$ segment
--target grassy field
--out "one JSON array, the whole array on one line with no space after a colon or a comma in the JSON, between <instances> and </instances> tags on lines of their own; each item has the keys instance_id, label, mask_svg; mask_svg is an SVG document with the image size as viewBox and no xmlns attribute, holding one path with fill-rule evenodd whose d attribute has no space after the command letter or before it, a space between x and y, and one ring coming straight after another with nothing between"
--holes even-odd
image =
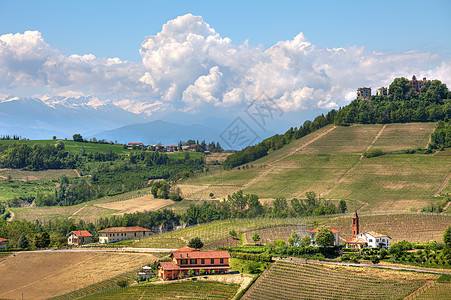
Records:
<instances>
[{"instance_id":1,"label":"grassy field","mask_svg":"<svg viewBox=\"0 0 451 300\"><path fill-rule=\"evenodd\" d=\"M263 198L287 197L285 198L303 197L306 191L314 191L322 196L324 192L334 186L337 179L342 176L359 161L359 155L351 154L313 154L309 155L303 154L297 154L289 156L275 164L274 167L266 167L266 174L256 181L247 186L244 190L247 193L256 194Z\"/></svg>"},{"instance_id":2,"label":"grassy field","mask_svg":"<svg viewBox=\"0 0 451 300\"><path fill-rule=\"evenodd\" d=\"M153 236L137 241L125 241L124 243L134 247L146 247L169 248L177 248L186 246L190 239L196 237L200 237L204 244L208 245L208 244L226 239L230 236L229 232L233 229L240 233L244 233L262 228L292 226L309 226L311 219L307 218L302 219L298 218L274 219L265 218L263 219L235 219L220 221L216 221L205 224L193 226L183 229Z\"/></svg>"},{"instance_id":3,"label":"grassy field","mask_svg":"<svg viewBox=\"0 0 451 300\"><path fill-rule=\"evenodd\" d=\"M392 151L408 149L426 148L431 134L434 130L436 123L407 123L405 124L388 124L378 139L372 146L372 148L378 148L387 151Z\"/></svg>"},{"instance_id":4,"label":"grassy field","mask_svg":"<svg viewBox=\"0 0 451 300\"><path fill-rule=\"evenodd\" d=\"M273 199L277 197L285 197L289 199L295 197L302 198L307 191L313 191L326 199L342 199L358 203L367 211L392 210L398 211L419 210L435 201L434 196L451 170L451 151L442 151L435 154L389 154L369 159L361 159L361 155L367 148L380 148L386 151L423 148L428 144L430 134L434 129L436 123L409 123L407 124L391 124L355 125L347 127L340 127L327 126L284 147L252 163L253 168L217 172L187 181L180 185L186 198L201 200L210 200L209 194L214 193L219 200L240 189L248 193L256 194L263 199ZM441 194L451 193L451 181L444 185Z\"/></svg>"},{"instance_id":5,"label":"grassy field","mask_svg":"<svg viewBox=\"0 0 451 300\"><path fill-rule=\"evenodd\" d=\"M9 271L3 273L0 277L0 299L7 299L46 299L73 291L130 271L135 270L143 265L151 263L155 261L156 257L151 254L141 253L87 253L51 252L46 253L28 252L23 253L16 253L13 257L11 255L0 261L0 269Z\"/></svg>"},{"instance_id":6,"label":"grassy field","mask_svg":"<svg viewBox=\"0 0 451 300\"><path fill-rule=\"evenodd\" d=\"M437 279L437 275L411 273L381 270L368 268L353 268L337 266L316 265L290 262L277 262L271 266L268 272L264 273L242 298L248 300L256 299L260 300L265 299L402 299L412 293L425 284L427 279Z\"/></svg>"},{"instance_id":7,"label":"grassy field","mask_svg":"<svg viewBox=\"0 0 451 300\"><path fill-rule=\"evenodd\" d=\"M140 286L133 286L122 289L119 288L110 290L99 294L96 294L78 299L175 299L179 298L190 299L231 299L236 293L239 287L239 284L226 284L215 282L201 281L197 282L187 281L162 284L156 284Z\"/></svg>"}]
</instances>

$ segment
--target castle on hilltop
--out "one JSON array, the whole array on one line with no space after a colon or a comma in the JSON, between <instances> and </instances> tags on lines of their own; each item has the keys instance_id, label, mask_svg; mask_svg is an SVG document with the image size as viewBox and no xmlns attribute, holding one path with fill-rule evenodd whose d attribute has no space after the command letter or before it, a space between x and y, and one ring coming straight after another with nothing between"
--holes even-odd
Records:
<instances>
[{"instance_id":1,"label":"castle on hilltop","mask_svg":"<svg viewBox=\"0 0 451 300\"><path fill-rule=\"evenodd\" d=\"M419 94L422 87L426 81L426 76L425 78L424 76L422 80L417 80L416 75L412 75L412 80L409 80L411 89L414 89L414 94ZM371 95L371 87L362 87L357 89L357 99L370 99ZM382 87L377 89L377 96L380 96L385 95L389 93L388 89L386 87Z\"/></svg>"}]
</instances>

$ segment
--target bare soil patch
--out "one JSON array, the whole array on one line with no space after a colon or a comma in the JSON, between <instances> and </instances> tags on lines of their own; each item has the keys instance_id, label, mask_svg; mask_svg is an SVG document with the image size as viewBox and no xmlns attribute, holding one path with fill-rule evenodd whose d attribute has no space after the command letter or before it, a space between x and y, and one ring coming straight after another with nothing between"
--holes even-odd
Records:
<instances>
[{"instance_id":1,"label":"bare soil patch","mask_svg":"<svg viewBox=\"0 0 451 300\"><path fill-rule=\"evenodd\" d=\"M118 275L155 261L156 257L151 254L139 253L61 253L63 252L37 253L30 252L28 253L19 253L7 257L0 262L0 269L2 270L0 278L0 298L19 299L23 296L24 299L44 299L67 293L74 290L82 288L86 286Z\"/></svg>"},{"instance_id":2,"label":"bare soil patch","mask_svg":"<svg viewBox=\"0 0 451 300\"><path fill-rule=\"evenodd\" d=\"M94 206L110 209L118 210L120 211L114 214L121 214L138 212L147 211L152 211L157 210L163 207L173 203L173 201L168 199L157 199L152 196L154 195L146 195L144 196L128 200L108 203L97 204Z\"/></svg>"}]
</instances>

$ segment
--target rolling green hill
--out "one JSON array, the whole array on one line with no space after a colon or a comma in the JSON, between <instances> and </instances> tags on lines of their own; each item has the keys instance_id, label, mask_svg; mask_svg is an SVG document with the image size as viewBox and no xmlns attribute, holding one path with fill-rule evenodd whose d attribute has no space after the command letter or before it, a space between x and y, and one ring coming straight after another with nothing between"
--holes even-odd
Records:
<instances>
[{"instance_id":1,"label":"rolling green hill","mask_svg":"<svg viewBox=\"0 0 451 300\"><path fill-rule=\"evenodd\" d=\"M306 192L313 191L327 199L342 199L359 203L362 210L372 211L379 210L419 210L437 199L433 196L443 195L450 192L450 182L446 180L451 172L451 153L447 151L431 154L424 154L424 150L409 154L404 149L425 150L436 123L390 124L354 125L345 127L329 125L291 143L245 166L189 180L179 185L187 199L209 199L208 195L213 192L216 198L224 198L228 195L241 189L246 193L256 194L263 199L303 197ZM382 149L386 154L378 157L363 158L363 151L371 149Z\"/></svg>"}]
</instances>

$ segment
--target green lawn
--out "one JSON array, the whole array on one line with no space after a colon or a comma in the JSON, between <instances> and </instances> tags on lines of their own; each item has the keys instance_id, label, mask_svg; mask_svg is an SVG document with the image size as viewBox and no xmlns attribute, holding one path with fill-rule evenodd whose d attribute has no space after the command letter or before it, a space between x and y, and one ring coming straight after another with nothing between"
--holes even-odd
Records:
<instances>
[{"instance_id":1,"label":"green lawn","mask_svg":"<svg viewBox=\"0 0 451 300\"><path fill-rule=\"evenodd\" d=\"M47 193L53 192L55 188L55 184L49 180L45 180L37 181L39 180L27 181L13 181L11 182L4 180L0 182L0 202L5 202L12 199L21 197L25 199L29 197L36 197L38 192Z\"/></svg>"}]
</instances>

